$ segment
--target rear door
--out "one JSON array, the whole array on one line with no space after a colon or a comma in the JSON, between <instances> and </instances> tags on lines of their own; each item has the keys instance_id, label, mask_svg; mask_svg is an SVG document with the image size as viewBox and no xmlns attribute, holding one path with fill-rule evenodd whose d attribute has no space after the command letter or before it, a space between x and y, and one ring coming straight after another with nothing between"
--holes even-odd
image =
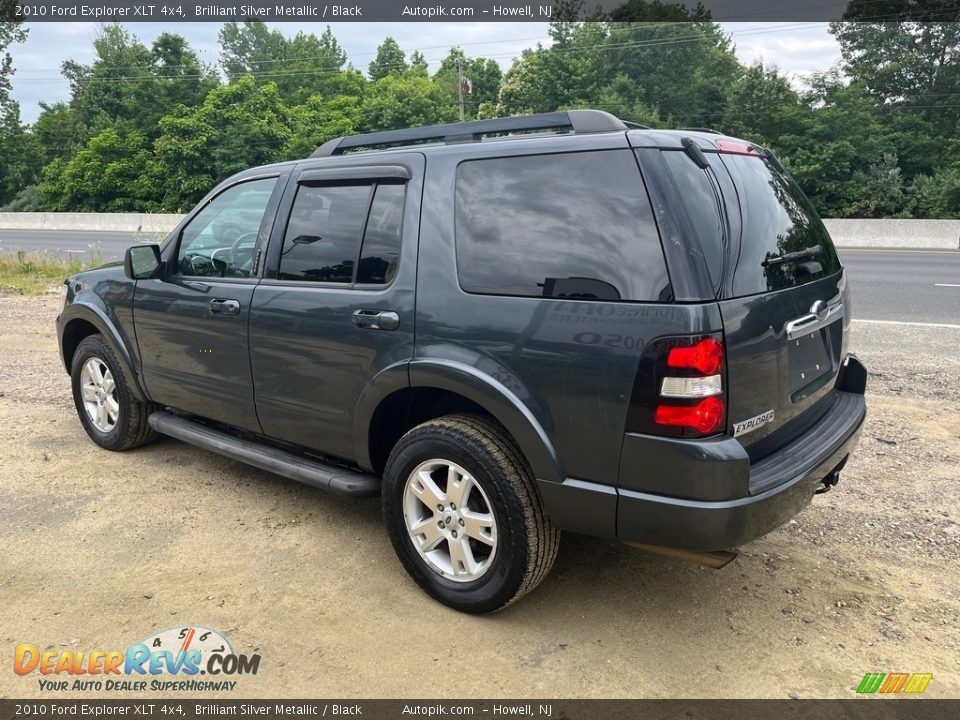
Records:
<instances>
[{"instance_id":1,"label":"rear door","mask_svg":"<svg viewBox=\"0 0 960 720\"><path fill-rule=\"evenodd\" d=\"M413 355L414 325L413 321L420 200L424 162L422 154L404 153L395 160L346 158L298 167L284 196L268 254L266 276L255 289L250 324L250 352L258 416L265 435L350 461L358 458L353 445L353 418L362 392L374 377L387 368L404 366Z\"/></svg>"},{"instance_id":2,"label":"rear door","mask_svg":"<svg viewBox=\"0 0 960 720\"><path fill-rule=\"evenodd\" d=\"M772 156L740 141L715 140L719 152L704 151L705 168L680 148L660 150L660 156L678 189L676 210L685 214L696 241L689 243L702 257L721 311L727 359L727 404L728 432L735 435L753 459L759 459L802 434L826 412L835 398L830 396L845 348L849 311L845 277L828 233L805 196Z\"/></svg>"},{"instance_id":3,"label":"rear door","mask_svg":"<svg viewBox=\"0 0 960 720\"><path fill-rule=\"evenodd\" d=\"M719 186L724 208L740 232L730 235L720 278L721 292L720 309L724 324L728 366L728 413L730 429L755 460L802 434L829 409L831 392L845 349L845 328L849 318L845 277L829 235L807 198L772 157L754 151L749 146L729 143L743 152L724 152L709 158Z\"/></svg>"}]
</instances>

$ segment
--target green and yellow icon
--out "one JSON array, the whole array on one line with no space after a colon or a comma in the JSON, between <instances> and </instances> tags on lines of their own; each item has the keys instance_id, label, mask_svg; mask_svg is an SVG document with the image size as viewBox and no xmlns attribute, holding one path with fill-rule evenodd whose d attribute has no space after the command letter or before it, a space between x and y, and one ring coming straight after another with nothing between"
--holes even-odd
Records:
<instances>
[{"instance_id":1,"label":"green and yellow icon","mask_svg":"<svg viewBox=\"0 0 960 720\"><path fill-rule=\"evenodd\" d=\"M892 694L906 693L911 694L922 694L933 677L933 673L893 673L873 672L865 674L857 689L857 694L871 694L875 693Z\"/></svg>"}]
</instances>

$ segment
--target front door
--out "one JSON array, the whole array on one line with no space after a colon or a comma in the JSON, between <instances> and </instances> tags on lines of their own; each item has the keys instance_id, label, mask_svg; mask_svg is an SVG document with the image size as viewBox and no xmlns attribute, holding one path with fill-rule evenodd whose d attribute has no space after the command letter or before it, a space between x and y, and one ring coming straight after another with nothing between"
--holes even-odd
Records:
<instances>
[{"instance_id":1,"label":"front door","mask_svg":"<svg viewBox=\"0 0 960 720\"><path fill-rule=\"evenodd\" d=\"M281 190L278 176L253 178L232 184L202 204L165 253L166 271L159 279L138 281L134 299L134 321L146 388L154 401L192 414L259 432L254 405L247 336L251 302L258 280L254 273L255 255L265 245Z\"/></svg>"},{"instance_id":2,"label":"front door","mask_svg":"<svg viewBox=\"0 0 960 720\"><path fill-rule=\"evenodd\" d=\"M423 157L405 152L397 165L358 164L349 160L301 165L288 185L270 247L265 277L255 290L250 325L250 349L258 415L265 435L349 460L356 460L353 430L354 413L364 388L383 370L405 365L413 355L414 292Z\"/></svg>"}]
</instances>

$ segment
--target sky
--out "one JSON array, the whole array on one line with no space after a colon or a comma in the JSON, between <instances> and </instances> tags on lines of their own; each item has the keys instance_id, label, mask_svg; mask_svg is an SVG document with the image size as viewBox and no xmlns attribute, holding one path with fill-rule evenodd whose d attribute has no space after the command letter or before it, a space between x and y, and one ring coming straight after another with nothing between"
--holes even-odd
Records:
<instances>
[{"instance_id":1,"label":"sky","mask_svg":"<svg viewBox=\"0 0 960 720\"><path fill-rule=\"evenodd\" d=\"M408 54L414 50L421 50L434 70L451 46L460 45L468 56L493 57L506 70L521 51L540 42L549 44L546 23L434 23L332 23L333 30L353 66L365 70L375 55L378 44L387 36L392 36ZM60 73L60 63L71 59L87 65L93 58L92 40L96 31L96 23L28 23L29 36L26 42L11 47L16 73L13 79L13 98L20 102L23 122L32 123L40 112L39 102L51 103L69 99L69 85ZM839 46L829 33L826 22L793 22L789 23L721 23L735 44L737 56L747 65L760 58L766 63L775 64L798 86L812 72L828 69L840 59ZM147 45L162 32L172 31L184 35L205 64L217 64L219 50L217 38L221 23L134 23L127 27ZM320 34L326 25L317 23L269 23L289 35L302 31Z\"/></svg>"}]
</instances>

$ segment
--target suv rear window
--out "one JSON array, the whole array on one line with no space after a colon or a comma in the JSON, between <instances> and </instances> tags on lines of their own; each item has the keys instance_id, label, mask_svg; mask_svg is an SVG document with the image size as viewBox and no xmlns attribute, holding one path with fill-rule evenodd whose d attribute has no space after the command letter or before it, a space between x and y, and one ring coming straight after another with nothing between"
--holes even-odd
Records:
<instances>
[{"instance_id":1,"label":"suv rear window","mask_svg":"<svg viewBox=\"0 0 960 720\"><path fill-rule=\"evenodd\" d=\"M733 276L733 290L735 297L778 290L803 284L832 274L840 269L840 263L830 238L822 222L798 186L767 159L755 156L725 154L720 156L737 184L742 218L742 229L739 256ZM771 258L811 249L811 256L788 262L770 263Z\"/></svg>"},{"instance_id":2,"label":"suv rear window","mask_svg":"<svg viewBox=\"0 0 960 720\"><path fill-rule=\"evenodd\" d=\"M678 187L682 188L682 193L677 199L682 203L688 214L700 244L714 288L718 288L722 273L725 248L725 231L721 213L721 196L712 174L713 170L704 170L697 166L685 152L677 150L664 150L662 155L675 180Z\"/></svg>"},{"instance_id":3,"label":"suv rear window","mask_svg":"<svg viewBox=\"0 0 960 720\"><path fill-rule=\"evenodd\" d=\"M634 156L628 149L475 160L459 164L456 183L456 241L458 274L462 289L473 293L538 297L560 297L589 300L621 300L650 301L669 298L668 275L657 229Z\"/></svg>"}]
</instances>

